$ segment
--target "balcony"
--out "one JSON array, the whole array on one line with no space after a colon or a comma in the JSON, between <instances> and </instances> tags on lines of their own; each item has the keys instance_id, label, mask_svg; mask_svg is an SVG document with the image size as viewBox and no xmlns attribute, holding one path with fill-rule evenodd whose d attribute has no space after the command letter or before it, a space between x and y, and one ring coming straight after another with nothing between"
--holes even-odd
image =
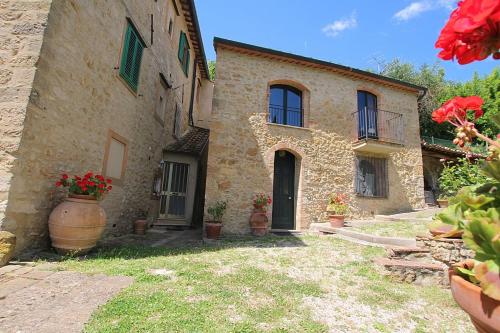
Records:
<instances>
[{"instance_id":1,"label":"balcony","mask_svg":"<svg viewBox=\"0 0 500 333\"><path fill-rule=\"evenodd\" d=\"M395 112L376 109L365 108L352 114L355 123L353 149L358 152L379 153L385 154L397 151L404 145L404 128L403 115Z\"/></svg>"}]
</instances>

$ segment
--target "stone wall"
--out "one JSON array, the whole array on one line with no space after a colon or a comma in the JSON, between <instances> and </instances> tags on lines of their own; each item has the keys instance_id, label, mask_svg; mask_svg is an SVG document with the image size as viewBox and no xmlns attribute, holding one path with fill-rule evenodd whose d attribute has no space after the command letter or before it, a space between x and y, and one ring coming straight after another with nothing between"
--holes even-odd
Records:
<instances>
[{"instance_id":1,"label":"stone wall","mask_svg":"<svg viewBox=\"0 0 500 333\"><path fill-rule=\"evenodd\" d=\"M350 194L351 217L364 217L372 215L406 211L423 206L423 188L422 165L417 107L417 94L359 79L345 76L323 69L317 69L252 55L245 54L219 46L217 50L217 72L212 113L207 182L207 206L217 200L227 200L228 206L223 232L230 233L248 233L248 219L252 210L251 199L255 192L272 193L274 152L281 149L288 150L296 156L297 164L296 229L306 229L311 222L324 221L327 196L334 191ZM352 146L355 124L352 114L357 108L357 90L369 90L378 96L379 108L404 114L405 130L405 142L403 147L388 156L389 193L388 198L380 199L357 197L354 192L355 156ZM306 128L299 128L267 123L268 109L268 92L270 83L284 83L293 85L303 90Z\"/></svg>"},{"instance_id":2,"label":"stone wall","mask_svg":"<svg viewBox=\"0 0 500 333\"><path fill-rule=\"evenodd\" d=\"M18 239L18 251L28 247L47 245L47 220L50 212L64 195L53 186L60 173L80 174L90 170L102 173L105 145L110 129L128 140L128 160L123 182L116 185L102 203L108 217L106 235L121 234L131 230L131 224L140 209L147 210L153 206L150 196L153 175L162 157L162 148L174 139L172 135L175 102L182 106L182 131L187 130L194 56L192 53L188 78L182 71L177 55L180 30L188 31L182 13L176 17L172 39L167 32L169 14L173 12L172 0L146 1L123 0L97 1L53 0L39 58L36 62L50 1L11 1L3 15L13 21L9 26L2 24L0 35L10 31L12 42L19 44L15 31L23 34L36 33L32 42L24 41L32 57L19 57L16 63L30 67L14 75L2 74L1 78L12 76L12 81L27 83L20 91L27 95L21 99L27 103L27 97L31 94L27 108L17 107L6 116L3 108L1 120L15 121L19 126L9 131L9 138L20 139L20 143L10 144L7 164L2 157L1 170L10 169L2 175L1 184L10 183L8 198L5 217L1 222L1 228L15 233ZM142 60L137 94L133 93L118 74L127 16L131 19L147 44ZM174 87L168 91L167 108L164 122L156 115L160 86L160 71ZM153 45L150 39L150 14L154 16ZM16 10L21 4L30 5L33 10L26 12ZM32 89L28 84L28 77L33 77L36 68ZM156 211L150 211L150 216L155 216ZM1 190L6 193L4 184Z\"/></svg>"},{"instance_id":3,"label":"stone wall","mask_svg":"<svg viewBox=\"0 0 500 333\"><path fill-rule=\"evenodd\" d=\"M474 257L474 252L471 250L465 247L462 239L447 239L449 238L434 239L433 237L421 236L417 236L416 239L418 247L424 248L429 250L432 257L435 261L443 263L450 267L455 264L464 260L469 259Z\"/></svg>"}]
</instances>

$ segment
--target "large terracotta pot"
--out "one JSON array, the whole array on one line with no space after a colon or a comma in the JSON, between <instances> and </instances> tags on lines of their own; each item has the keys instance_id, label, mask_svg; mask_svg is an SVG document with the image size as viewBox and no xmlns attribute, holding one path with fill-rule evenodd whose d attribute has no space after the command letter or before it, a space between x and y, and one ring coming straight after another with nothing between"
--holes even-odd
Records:
<instances>
[{"instance_id":1,"label":"large terracotta pot","mask_svg":"<svg viewBox=\"0 0 500 333\"><path fill-rule=\"evenodd\" d=\"M147 220L143 219L139 219L139 220L134 221L134 233L138 235L144 235L145 233L146 228L147 224Z\"/></svg>"},{"instance_id":2,"label":"large terracotta pot","mask_svg":"<svg viewBox=\"0 0 500 333\"><path fill-rule=\"evenodd\" d=\"M469 315L474 326L479 333L500 333L500 302L483 294L480 287L469 282L457 275L451 267L449 273L450 281L450 285L453 297L460 307Z\"/></svg>"},{"instance_id":3,"label":"large terracotta pot","mask_svg":"<svg viewBox=\"0 0 500 333\"><path fill-rule=\"evenodd\" d=\"M440 208L444 208L448 207L448 200L446 199L437 199L438 204Z\"/></svg>"},{"instance_id":4,"label":"large terracotta pot","mask_svg":"<svg viewBox=\"0 0 500 333\"><path fill-rule=\"evenodd\" d=\"M267 234L268 232L268 219L266 213L266 211L261 207L257 207L253 212L250 218L250 225L251 231L254 236L263 236Z\"/></svg>"},{"instance_id":5,"label":"large terracotta pot","mask_svg":"<svg viewBox=\"0 0 500 333\"><path fill-rule=\"evenodd\" d=\"M209 239L218 239L220 235L222 226L222 223L214 222L205 222L206 237Z\"/></svg>"},{"instance_id":6,"label":"large terracotta pot","mask_svg":"<svg viewBox=\"0 0 500 333\"><path fill-rule=\"evenodd\" d=\"M343 215L338 215L330 213L329 215L329 219L331 227L336 228L344 227L345 220L345 216Z\"/></svg>"},{"instance_id":7,"label":"large terracotta pot","mask_svg":"<svg viewBox=\"0 0 500 333\"><path fill-rule=\"evenodd\" d=\"M49 228L50 237L52 241L52 246L56 249L58 253L65 254L69 253L78 255L88 253L96 244L102 235L106 222L106 215L104 210L99 206L99 202L94 197L86 195L69 195L69 197L55 208L50 215L48 224Z\"/></svg>"}]
</instances>

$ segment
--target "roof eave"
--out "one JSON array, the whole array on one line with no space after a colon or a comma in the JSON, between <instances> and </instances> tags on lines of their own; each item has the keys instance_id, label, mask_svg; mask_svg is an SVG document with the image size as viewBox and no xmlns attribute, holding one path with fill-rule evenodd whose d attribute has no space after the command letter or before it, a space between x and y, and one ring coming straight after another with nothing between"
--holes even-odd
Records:
<instances>
[{"instance_id":1,"label":"roof eave","mask_svg":"<svg viewBox=\"0 0 500 333\"><path fill-rule=\"evenodd\" d=\"M322 60L298 55L276 50L253 45L226 39L218 37L214 37L214 47L217 51L217 46L224 46L235 49L240 49L266 54L277 57L292 59L300 62L313 64L321 67L328 68L347 75L366 78L364 79L382 81L389 85L401 87L405 89L425 94L427 88L381 75L358 69Z\"/></svg>"}]
</instances>

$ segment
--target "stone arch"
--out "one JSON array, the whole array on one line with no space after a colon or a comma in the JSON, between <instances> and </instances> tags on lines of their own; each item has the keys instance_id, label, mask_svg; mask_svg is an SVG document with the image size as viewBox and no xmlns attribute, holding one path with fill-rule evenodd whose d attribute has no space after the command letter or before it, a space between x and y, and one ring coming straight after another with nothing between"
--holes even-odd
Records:
<instances>
[{"instance_id":1,"label":"stone arch","mask_svg":"<svg viewBox=\"0 0 500 333\"><path fill-rule=\"evenodd\" d=\"M275 153L278 151L286 151L294 155L295 159L295 224L295 230L304 230L307 226L307 220L303 202L303 195L305 184L305 171L308 165L308 159L304 151L300 147L288 142L279 142L268 149L265 155L266 161L272 182L274 187L274 165ZM272 215L270 221L272 225Z\"/></svg>"},{"instance_id":2,"label":"stone arch","mask_svg":"<svg viewBox=\"0 0 500 333\"><path fill-rule=\"evenodd\" d=\"M310 89L303 84L297 81L289 79L276 79L268 81L267 87L266 89L265 100L263 104L265 107L266 120L269 113L269 105L270 91L270 87L274 85L286 85L294 88L299 90L302 94L303 121L303 128L309 128L310 110Z\"/></svg>"}]
</instances>

